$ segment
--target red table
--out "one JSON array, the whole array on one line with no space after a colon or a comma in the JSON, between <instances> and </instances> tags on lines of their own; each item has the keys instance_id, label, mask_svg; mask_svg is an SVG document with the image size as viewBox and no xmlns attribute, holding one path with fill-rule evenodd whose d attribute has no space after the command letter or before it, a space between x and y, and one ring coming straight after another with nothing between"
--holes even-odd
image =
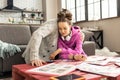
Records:
<instances>
[{"instance_id":1,"label":"red table","mask_svg":"<svg viewBox=\"0 0 120 80\"><path fill-rule=\"evenodd\" d=\"M52 76L48 76L37 74L26 73L25 71L29 69L36 68L32 66L27 64L21 64L19 65L13 65L12 70L12 79L15 80L50 80L48 79ZM78 71L80 70L76 70L76 71L71 72L78 75L81 75L85 77L86 79L87 80L101 80L103 78L107 78L107 77L99 75L89 73ZM116 80L120 80L120 78L118 79L113 79ZM114 78L110 79L108 80L114 80L112 79Z\"/></svg>"}]
</instances>

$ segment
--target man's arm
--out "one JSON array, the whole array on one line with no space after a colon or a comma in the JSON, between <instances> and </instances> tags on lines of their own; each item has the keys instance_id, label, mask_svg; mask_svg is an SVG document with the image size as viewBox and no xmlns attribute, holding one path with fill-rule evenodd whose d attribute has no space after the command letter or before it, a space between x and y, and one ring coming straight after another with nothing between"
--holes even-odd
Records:
<instances>
[{"instance_id":1,"label":"man's arm","mask_svg":"<svg viewBox=\"0 0 120 80\"><path fill-rule=\"evenodd\" d=\"M32 43L31 41L32 44L30 50L30 58L31 62L33 60L39 59L39 48L41 44L42 38L43 38L47 36L53 32L53 31L57 29L57 22L54 20L55 21L51 20L45 23L43 24L45 25L43 25L36 30L33 34L32 39Z\"/></svg>"},{"instance_id":2,"label":"man's arm","mask_svg":"<svg viewBox=\"0 0 120 80\"><path fill-rule=\"evenodd\" d=\"M33 34L29 43L31 44L29 44L30 56L30 61L34 63L31 64L34 64L38 66L41 64L41 60L43 62L40 58L39 53L39 48L41 44L42 40L42 38L43 38L47 36L53 32L53 31L57 29L57 24L56 20L51 20L49 21L48 21L38 28Z\"/></svg>"}]
</instances>

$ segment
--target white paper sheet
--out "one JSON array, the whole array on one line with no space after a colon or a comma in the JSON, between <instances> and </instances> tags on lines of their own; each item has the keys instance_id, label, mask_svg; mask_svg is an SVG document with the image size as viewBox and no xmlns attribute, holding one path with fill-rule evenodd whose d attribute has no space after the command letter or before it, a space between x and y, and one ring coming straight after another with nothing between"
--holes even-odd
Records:
<instances>
[{"instance_id":1,"label":"white paper sheet","mask_svg":"<svg viewBox=\"0 0 120 80\"><path fill-rule=\"evenodd\" d=\"M115 67L111 66L104 66L94 65L84 62L82 63L78 65L77 64L77 69L88 72L99 74L112 77L116 77L120 75L120 68Z\"/></svg>"},{"instance_id":2,"label":"white paper sheet","mask_svg":"<svg viewBox=\"0 0 120 80\"><path fill-rule=\"evenodd\" d=\"M76 66L74 65L69 64L65 63L52 63L39 67L25 71L28 72L40 74L49 75L63 75L68 73L76 69Z\"/></svg>"}]
</instances>

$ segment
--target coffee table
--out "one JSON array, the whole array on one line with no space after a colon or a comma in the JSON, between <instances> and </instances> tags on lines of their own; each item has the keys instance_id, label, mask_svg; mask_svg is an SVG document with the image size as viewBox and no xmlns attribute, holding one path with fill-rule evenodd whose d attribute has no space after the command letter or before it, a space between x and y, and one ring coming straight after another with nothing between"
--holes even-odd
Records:
<instances>
[{"instance_id":1,"label":"coffee table","mask_svg":"<svg viewBox=\"0 0 120 80\"><path fill-rule=\"evenodd\" d=\"M25 71L29 69L36 68L28 64L20 64L18 65L13 65L12 70L12 79L15 80L49 80L51 76L48 76L40 74L34 74L28 73ZM105 76L99 75L90 73L82 72L78 70L76 70L72 72L71 73L84 76L86 79L87 80L100 80L104 78L108 78Z\"/></svg>"}]
</instances>

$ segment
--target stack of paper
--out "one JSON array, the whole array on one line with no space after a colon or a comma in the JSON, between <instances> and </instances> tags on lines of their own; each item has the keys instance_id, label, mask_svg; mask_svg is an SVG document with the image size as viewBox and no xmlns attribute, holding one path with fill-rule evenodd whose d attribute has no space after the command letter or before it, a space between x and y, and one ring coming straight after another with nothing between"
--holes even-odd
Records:
<instances>
[{"instance_id":1,"label":"stack of paper","mask_svg":"<svg viewBox=\"0 0 120 80\"><path fill-rule=\"evenodd\" d=\"M99 74L107 76L116 77L119 75L120 75L120 68L111 66L104 66L94 65L84 62L82 63L78 65L77 64L77 69L88 72Z\"/></svg>"}]
</instances>

